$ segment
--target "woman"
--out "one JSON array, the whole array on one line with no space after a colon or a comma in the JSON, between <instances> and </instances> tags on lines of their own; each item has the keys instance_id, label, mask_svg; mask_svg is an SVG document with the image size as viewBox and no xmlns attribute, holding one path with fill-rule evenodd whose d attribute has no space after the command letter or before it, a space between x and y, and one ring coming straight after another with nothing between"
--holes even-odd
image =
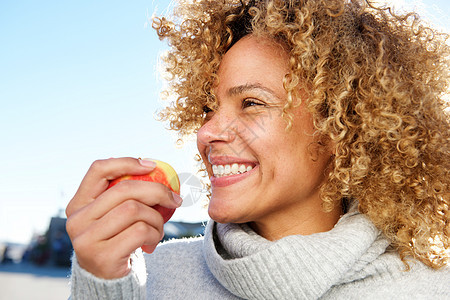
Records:
<instances>
[{"instance_id":1,"label":"woman","mask_svg":"<svg viewBox=\"0 0 450 300\"><path fill-rule=\"evenodd\" d=\"M361 1L181 1L175 12L176 23L164 18L155 19L154 26L160 37L168 39L172 49L164 59L169 75L170 91L179 97L162 115L182 135L196 133L199 153L211 182L210 219L203 238L170 241L157 246L163 232L162 217L149 206L157 204L175 209L182 200L157 183L125 181L107 190L108 181L126 174L144 174L155 168L151 161L126 158L98 161L93 164L67 208L68 228L75 250L72 274L72 294L74 299L137 299L147 297L153 299L332 299L398 297L443 299L450 294L450 271L447 265L449 244L449 116L444 96L448 91L448 47L445 43L446 36L420 25L415 15L399 16ZM148 256L134 250L144 245Z\"/></svg>"}]
</instances>

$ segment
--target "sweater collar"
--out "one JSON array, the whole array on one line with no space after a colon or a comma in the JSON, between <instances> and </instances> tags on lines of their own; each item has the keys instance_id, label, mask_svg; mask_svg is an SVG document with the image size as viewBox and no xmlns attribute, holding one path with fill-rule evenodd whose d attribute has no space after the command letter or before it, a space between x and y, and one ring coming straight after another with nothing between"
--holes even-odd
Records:
<instances>
[{"instance_id":1,"label":"sweater collar","mask_svg":"<svg viewBox=\"0 0 450 300\"><path fill-rule=\"evenodd\" d=\"M277 241L269 241L258 235L246 224L221 224L211 221L207 225L204 242L204 255L209 268L218 281L232 293L242 298L253 299L315 299L321 296L333 286L370 275L362 270L386 250L389 243L369 220L354 207L351 211L344 215L331 231L304 236L300 235L288 236Z\"/></svg>"}]
</instances>

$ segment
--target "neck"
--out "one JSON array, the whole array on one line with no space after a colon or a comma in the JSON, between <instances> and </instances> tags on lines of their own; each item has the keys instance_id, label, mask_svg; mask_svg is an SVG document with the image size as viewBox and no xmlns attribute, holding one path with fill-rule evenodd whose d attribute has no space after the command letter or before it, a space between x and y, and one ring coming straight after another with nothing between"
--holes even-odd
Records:
<instances>
[{"instance_id":1,"label":"neck","mask_svg":"<svg viewBox=\"0 0 450 300\"><path fill-rule=\"evenodd\" d=\"M316 207L305 208L300 212L293 210L282 212L276 215L273 215L263 220L258 220L254 221L249 224L253 230L261 236L271 241L278 240L286 236L293 235L308 235L316 233L329 231L334 227L342 214L342 208L340 205L335 207L331 212L325 212L320 205Z\"/></svg>"}]
</instances>

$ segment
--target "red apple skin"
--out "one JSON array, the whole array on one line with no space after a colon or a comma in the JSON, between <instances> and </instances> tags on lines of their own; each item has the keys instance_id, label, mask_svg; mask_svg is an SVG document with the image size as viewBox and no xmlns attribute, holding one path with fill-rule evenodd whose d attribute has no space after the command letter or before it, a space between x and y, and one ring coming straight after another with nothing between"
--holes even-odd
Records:
<instances>
[{"instance_id":1,"label":"red apple skin","mask_svg":"<svg viewBox=\"0 0 450 300\"><path fill-rule=\"evenodd\" d=\"M180 195L180 183L177 174L173 168L168 164L164 162L156 160L152 160L157 164L154 170L148 174L142 175L127 175L110 181L108 188L110 188L118 183L118 182L126 180L138 180L161 183L165 185L172 191ZM165 224L171 218L175 211L175 209L168 208L158 205L151 207L156 210L161 214L163 218Z\"/></svg>"}]
</instances>

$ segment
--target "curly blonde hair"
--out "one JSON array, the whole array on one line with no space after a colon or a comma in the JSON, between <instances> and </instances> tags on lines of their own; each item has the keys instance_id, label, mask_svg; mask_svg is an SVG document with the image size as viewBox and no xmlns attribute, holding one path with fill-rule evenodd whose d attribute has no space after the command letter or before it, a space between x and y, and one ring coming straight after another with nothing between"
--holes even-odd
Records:
<instances>
[{"instance_id":1,"label":"curly blonde hair","mask_svg":"<svg viewBox=\"0 0 450 300\"><path fill-rule=\"evenodd\" d=\"M449 87L449 47L446 43L449 36L424 25L416 14L396 14L389 8L377 7L368 1L350 0L257 0L247 1L225 0L180 0L171 18L162 17L154 18L153 25L161 39L167 39L171 49L163 58L168 76L167 94L176 95L177 99L162 111L161 116L182 136L195 133L204 121L204 107L218 107L212 91L221 58L235 42L247 34L265 36L282 43L290 54L290 72L285 76L284 85L288 95L283 114L289 127L292 121L290 109L299 104L298 90L305 89L309 92L308 107L312 113L318 133L332 141L336 148L327 182L320 188L325 210L329 210L342 201L358 201L360 210L389 238L408 267L407 259L413 257L434 268L447 264L450 232L449 223L450 142L448 93Z\"/></svg>"}]
</instances>

